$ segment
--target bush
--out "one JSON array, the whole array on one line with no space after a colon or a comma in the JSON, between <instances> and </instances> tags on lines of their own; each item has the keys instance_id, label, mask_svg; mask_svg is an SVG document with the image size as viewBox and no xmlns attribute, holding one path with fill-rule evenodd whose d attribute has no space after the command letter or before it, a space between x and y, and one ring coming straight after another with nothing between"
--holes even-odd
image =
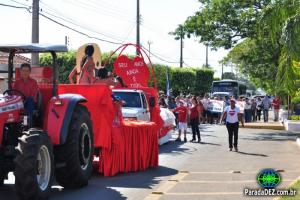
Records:
<instances>
[{"instance_id":1,"label":"bush","mask_svg":"<svg viewBox=\"0 0 300 200\"><path fill-rule=\"evenodd\" d=\"M74 51L70 51L66 53L58 53L57 56L57 61L59 77L59 83L67 83L69 82L68 77L69 74L75 66L76 64L76 52ZM42 54L40 57L40 65L43 66L52 66L52 58L51 54Z\"/></svg>"},{"instance_id":2,"label":"bush","mask_svg":"<svg viewBox=\"0 0 300 200\"><path fill-rule=\"evenodd\" d=\"M168 71L170 87L172 90L174 97L181 93L185 93L186 94L190 93L197 94L203 94L209 92L213 79L214 72L210 69L188 68L180 68L168 66L157 64L153 64L157 80L158 90L166 91L166 72ZM69 83L68 76L71 71L76 65L76 51L71 51L67 53L58 53L57 56L58 56L57 61L59 73L59 83ZM111 52L103 52L102 55L102 61L101 65L106 65L109 71L113 71L113 64L117 57L117 54L113 55L109 61L108 59L110 56ZM47 66L52 65L52 58L50 54L42 54L40 57L40 62L41 66ZM153 86L153 80L151 75L149 85ZM131 55L126 55L133 60L134 56ZM149 70L152 75L152 71L150 68Z\"/></svg>"},{"instance_id":3,"label":"bush","mask_svg":"<svg viewBox=\"0 0 300 200\"><path fill-rule=\"evenodd\" d=\"M300 120L300 115L292 115L291 118L291 120Z\"/></svg>"}]
</instances>

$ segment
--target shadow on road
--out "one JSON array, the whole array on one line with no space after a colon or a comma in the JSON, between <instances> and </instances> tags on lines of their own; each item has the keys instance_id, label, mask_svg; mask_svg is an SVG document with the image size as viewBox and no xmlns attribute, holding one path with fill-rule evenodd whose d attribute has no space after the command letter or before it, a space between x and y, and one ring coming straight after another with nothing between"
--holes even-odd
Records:
<instances>
[{"instance_id":1,"label":"shadow on road","mask_svg":"<svg viewBox=\"0 0 300 200\"><path fill-rule=\"evenodd\" d=\"M200 144L207 145L221 146L223 145L215 143L204 142L200 142Z\"/></svg>"},{"instance_id":2,"label":"shadow on road","mask_svg":"<svg viewBox=\"0 0 300 200\"><path fill-rule=\"evenodd\" d=\"M201 131L200 135L201 133L201 136L210 137L218 138L216 137L218 136L207 134L203 134Z\"/></svg>"},{"instance_id":3,"label":"shadow on road","mask_svg":"<svg viewBox=\"0 0 300 200\"><path fill-rule=\"evenodd\" d=\"M179 142L171 141L165 144L160 146L159 149L159 153L160 155L167 154L189 154L198 151L198 149L194 147L190 146L184 146L182 145L189 143Z\"/></svg>"},{"instance_id":4,"label":"shadow on road","mask_svg":"<svg viewBox=\"0 0 300 200\"><path fill-rule=\"evenodd\" d=\"M94 174L90 181L88 186L79 190L71 190L53 191L51 195L52 199L58 200L69 199L84 199L93 200L106 199L104 200L126 199L118 190L129 188L141 188L150 189L161 181L160 177L175 175L178 171L164 166L160 166L157 168L151 168L146 170L142 172L128 173L121 173L113 177L105 177L99 174Z\"/></svg>"},{"instance_id":5,"label":"shadow on road","mask_svg":"<svg viewBox=\"0 0 300 200\"><path fill-rule=\"evenodd\" d=\"M295 141L297 137L297 134L290 134L286 133L282 132L284 133L255 133L250 135L252 136L246 137L241 137L238 139L247 140L266 141Z\"/></svg>"},{"instance_id":6,"label":"shadow on road","mask_svg":"<svg viewBox=\"0 0 300 200\"><path fill-rule=\"evenodd\" d=\"M160 177L169 176L177 174L177 170L162 166L157 167L159 168L152 168L142 172L119 174L113 177L103 177L102 175L94 173L94 174L90 180L88 186L78 189L65 189L59 186L55 182L51 189L50 200L63 200L67 199L78 200L86 199L89 200L97 200L101 199L110 200L123 200L127 199L119 190L123 190L127 188L143 188L147 189L152 188L161 181ZM0 199L18 200L15 189L14 188L14 184L6 184L0 187Z\"/></svg>"},{"instance_id":7,"label":"shadow on road","mask_svg":"<svg viewBox=\"0 0 300 200\"><path fill-rule=\"evenodd\" d=\"M256 156L265 157L269 157L269 156L264 154L250 153L239 151L237 153L245 155Z\"/></svg>"}]
</instances>

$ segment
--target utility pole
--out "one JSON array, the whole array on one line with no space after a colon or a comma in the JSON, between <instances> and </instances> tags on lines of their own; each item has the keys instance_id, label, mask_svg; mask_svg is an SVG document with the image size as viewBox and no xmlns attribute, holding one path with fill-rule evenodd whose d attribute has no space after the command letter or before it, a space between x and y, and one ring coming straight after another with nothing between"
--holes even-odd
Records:
<instances>
[{"instance_id":1,"label":"utility pole","mask_svg":"<svg viewBox=\"0 0 300 200\"><path fill-rule=\"evenodd\" d=\"M208 45L206 43L206 64L205 65L207 69L209 67L208 62Z\"/></svg>"},{"instance_id":2,"label":"utility pole","mask_svg":"<svg viewBox=\"0 0 300 200\"><path fill-rule=\"evenodd\" d=\"M71 39L67 36L65 36L65 45L69 47L70 44L69 39Z\"/></svg>"},{"instance_id":3,"label":"utility pole","mask_svg":"<svg viewBox=\"0 0 300 200\"><path fill-rule=\"evenodd\" d=\"M139 46L140 46L140 11L139 0L137 0L137 17L136 24L137 22L136 26L137 26L136 32L137 30L136 35L137 33L136 38L136 45ZM136 51L136 55L139 55L139 52L137 47Z\"/></svg>"},{"instance_id":4,"label":"utility pole","mask_svg":"<svg viewBox=\"0 0 300 200\"><path fill-rule=\"evenodd\" d=\"M183 66L183 28L184 27L180 26L180 68L184 67Z\"/></svg>"},{"instance_id":5,"label":"utility pole","mask_svg":"<svg viewBox=\"0 0 300 200\"><path fill-rule=\"evenodd\" d=\"M152 44L154 43L150 40L147 41L148 45L148 51L149 53L148 56L150 60L151 53L150 49L151 45Z\"/></svg>"},{"instance_id":6,"label":"utility pole","mask_svg":"<svg viewBox=\"0 0 300 200\"><path fill-rule=\"evenodd\" d=\"M223 71L224 65L222 61L222 69L221 80L223 80L223 74L225 73Z\"/></svg>"},{"instance_id":7,"label":"utility pole","mask_svg":"<svg viewBox=\"0 0 300 200\"><path fill-rule=\"evenodd\" d=\"M39 43L39 0L33 0L32 7L32 43ZM31 57L31 64L34 65L39 65L39 54L37 53L33 53Z\"/></svg>"}]
</instances>

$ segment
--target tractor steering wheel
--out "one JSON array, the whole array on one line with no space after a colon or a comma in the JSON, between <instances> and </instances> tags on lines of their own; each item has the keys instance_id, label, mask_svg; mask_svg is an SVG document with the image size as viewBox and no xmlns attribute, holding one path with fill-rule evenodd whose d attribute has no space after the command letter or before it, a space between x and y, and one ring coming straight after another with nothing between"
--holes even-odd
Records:
<instances>
[{"instance_id":1,"label":"tractor steering wheel","mask_svg":"<svg viewBox=\"0 0 300 200\"><path fill-rule=\"evenodd\" d=\"M18 93L16 94L20 96L24 99L22 100L25 101L26 97L21 91L14 89L7 89L9 90L5 90L3 93L3 95L8 94L8 95L12 93Z\"/></svg>"}]
</instances>

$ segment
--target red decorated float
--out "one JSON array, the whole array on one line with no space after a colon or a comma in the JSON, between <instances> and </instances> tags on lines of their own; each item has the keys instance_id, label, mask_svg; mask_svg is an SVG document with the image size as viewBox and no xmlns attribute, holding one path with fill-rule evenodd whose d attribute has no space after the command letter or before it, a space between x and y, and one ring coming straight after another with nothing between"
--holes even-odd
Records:
<instances>
[{"instance_id":1,"label":"red decorated float","mask_svg":"<svg viewBox=\"0 0 300 200\"><path fill-rule=\"evenodd\" d=\"M98 170L106 176L112 176L119 172L127 172L144 170L150 167L158 167L158 131L163 125L157 104L157 92L155 88L145 87L138 88L145 92L148 101L153 103L150 109L151 115L151 122L141 121L131 121L123 120L121 109L123 103L114 96L110 86L110 80L100 80L95 77L94 70L100 62L93 58L95 49L88 44L88 48L83 48L85 52L79 63L79 71L73 70L70 77L76 76L76 84L58 84L58 69L56 52L67 52L67 47L62 45L27 44L29 45L0 45L0 51L9 53L8 66L8 84L9 88L0 98L0 185L6 179L9 172L13 171L16 179L15 184L17 193L21 199L46 199L49 195L50 189L55 177L58 183L66 188L77 188L87 185L92 172L93 160L97 156L99 160ZM32 126L28 127L26 112L23 107L24 94L20 91L12 89L13 81L19 78L19 70L14 68L13 59L15 55L21 53L51 53L53 60L53 65L48 67L31 67L31 78L36 79L39 89L37 107L34 113L34 122ZM137 65L144 66L143 60L137 60ZM140 78L135 83L146 84ZM137 72L133 70L131 75Z\"/></svg>"},{"instance_id":2,"label":"red decorated float","mask_svg":"<svg viewBox=\"0 0 300 200\"><path fill-rule=\"evenodd\" d=\"M154 68L150 59L143 48L134 44L124 44L112 53L111 56L118 53L118 56L114 63L114 73L122 78L126 87L117 87L113 90L114 94L122 98L131 102L131 99L135 99L134 103L125 104L122 109L122 112L125 119L127 118L145 121L151 121L157 123L158 129L159 145L169 141L173 132L173 127L175 124L175 118L172 112L167 109L160 108L158 104L158 96L156 76ZM129 47L134 47L139 54L132 59L122 53ZM150 86L150 76L154 85ZM145 60L149 62L147 66Z\"/></svg>"}]
</instances>

